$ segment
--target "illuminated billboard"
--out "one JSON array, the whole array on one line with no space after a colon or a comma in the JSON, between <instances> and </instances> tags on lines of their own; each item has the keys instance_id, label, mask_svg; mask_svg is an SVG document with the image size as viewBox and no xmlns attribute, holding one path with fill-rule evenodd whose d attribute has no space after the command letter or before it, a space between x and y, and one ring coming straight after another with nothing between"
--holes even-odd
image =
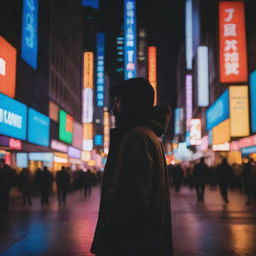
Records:
<instances>
[{"instance_id":1,"label":"illuminated billboard","mask_svg":"<svg viewBox=\"0 0 256 256\"><path fill-rule=\"evenodd\" d=\"M0 35L0 92L12 98L14 98L15 94L16 80L16 57L17 53L15 48L10 44L2 37Z\"/></svg>"},{"instance_id":2,"label":"illuminated billboard","mask_svg":"<svg viewBox=\"0 0 256 256\"><path fill-rule=\"evenodd\" d=\"M207 109L206 114L206 126L207 130L211 130L211 129L219 124L225 120L229 118L229 91L227 90Z\"/></svg>"},{"instance_id":3,"label":"illuminated billboard","mask_svg":"<svg viewBox=\"0 0 256 256\"><path fill-rule=\"evenodd\" d=\"M84 66L83 83L83 87L86 88L93 88L93 69L94 63L93 52L84 52Z\"/></svg>"},{"instance_id":4,"label":"illuminated billboard","mask_svg":"<svg viewBox=\"0 0 256 256\"><path fill-rule=\"evenodd\" d=\"M190 122L190 145L198 145L200 144L201 136L201 120L199 119L191 119Z\"/></svg>"},{"instance_id":5,"label":"illuminated billboard","mask_svg":"<svg viewBox=\"0 0 256 256\"><path fill-rule=\"evenodd\" d=\"M192 76L191 74L187 74L186 77L186 122L187 132L189 129L189 122L192 117L193 105L193 101L192 103L193 98L193 94L192 81Z\"/></svg>"},{"instance_id":6,"label":"illuminated billboard","mask_svg":"<svg viewBox=\"0 0 256 256\"><path fill-rule=\"evenodd\" d=\"M157 51L156 47L152 46L151 45L148 49L148 79L151 85L153 86L155 93L154 105L158 104L157 103Z\"/></svg>"},{"instance_id":7,"label":"illuminated billboard","mask_svg":"<svg viewBox=\"0 0 256 256\"><path fill-rule=\"evenodd\" d=\"M99 7L99 0L81 0L81 2L82 6L91 7L95 9L98 9Z\"/></svg>"},{"instance_id":8,"label":"illuminated billboard","mask_svg":"<svg viewBox=\"0 0 256 256\"><path fill-rule=\"evenodd\" d=\"M193 11L192 0L186 0L185 9L185 32L186 58L186 66L188 70L190 70L192 69L193 51Z\"/></svg>"},{"instance_id":9,"label":"illuminated billboard","mask_svg":"<svg viewBox=\"0 0 256 256\"><path fill-rule=\"evenodd\" d=\"M229 89L230 112L231 128L231 136L234 137L239 137L248 136L249 134L249 112L248 91L248 87L246 86L230 86Z\"/></svg>"},{"instance_id":10,"label":"illuminated billboard","mask_svg":"<svg viewBox=\"0 0 256 256\"><path fill-rule=\"evenodd\" d=\"M208 47L204 46L199 46L197 50L197 70L198 96L198 106L201 107L205 107L209 105L209 77L208 58Z\"/></svg>"},{"instance_id":11,"label":"illuminated billboard","mask_svg":"<svg viewBox=\"0 0 256 256\"><path fill-rule=\"evenodd\" d=\"M91 123L87 123L83 124L83 150L86 151L91 151L93 148L93 124Z\"/></svg>"},{"instance_id":12,"label":"illuminated billboard","mask_svg":"<svg viewBox=\"0 0 256 256\"><path fill-rule=\"evenodd\" d=\"M136 25L136 4L135 0L124 0L124 79L127 80L125 79L135 78L137 73L136 71L137 67L137 51L136 46L137 42Z\"/></svg>"},{"instance_id":13,"label":"illuminated billboard","mask_svg":"<svg viewBox=\"0 0 256 256\"><path fill-rule=\"evenodd\" d=\"M96 65L97 65L96 71L97 75L96 82L96 105L99 107L103 107L104 105L104 68L105 48L105 37L104 33L97 33L97 61Z\"/></svg>"},{"instance_id":14,"label":"illuminated billboard","mask_svg":"<svg viewBox=\"0 0 256 256\"><path fill-rule=\"evenodd\" d=\"M223 122L216 126L212 129L212 142L214 145L221 144L226 143L224 142L229 142L231 138L230 129L230 119L228 119L224 121Z\"/></svg>"},{"instance_id":15,"label":"illuminated billboard","mask_svg":"<svg viewBox=\"0 0 256 256\"><path fill-rule=\"evenodd\" d=\"M50 123L50 118L42 114L31 108L29 108L28 111L28 141L32 143L47 147L49 146Z\"/></svg>"},{"instance_id":16,"label":"illuminated billboard","mask_svg":"<svg viewBox=\"0 0 256 256\"><path fill-rule=\"evenodd\" d=\"M29 65L35 69L37 68L37 64L38 44L38 0L23 0L23 9L22 24L21 55L22 59L28 63Z\"/></svg>"},{"instance_id":17,"label":"illuminated billboard","mask_svg":"<svg viewBox=\"0 0 256 256\"><path fill-rule=\"evenodd\" d=\"M101 134L96 134L94 138L94 144L97 146L102 146L103 144L103 135Z\"/></svg>"},{"instance_id":18,"label":"illuminated billboard","mask_svg":"<svg viewBox=\"0 0 256 256\"><path fill-rule=\"evenodd\" d=\"M220 64L220 81L223 83L243 82L247 81L247 77L248 73L247 68L247 61L246 38L245 22L244 11L244 2L240 1L221 1L219 4L219 32L220 44L219 46L220 50L219 54Z\"/></svg>"},{"instance_id":19,"label":"illuminated billboard","mask_svg":"<svg viewBox=\"0 0 256 256\"><path fill-rule=\"evenodd\" d=\"M27 107L23 104L0 93L0 134L24 140L26 139L27 123Z\"/></svg>"},{"instance_id":20,"label":"illuminated billboard","mask_svg":"<svg viewBox=\"0 0 256 256\"><path fill-rule=\"evenodd\" d=\"M69 144L73 143L72 142L73 134L73 118L69 115L63 110L60 110L59 113L59 138L60 140Z\"/></svg>"},{"instance_id":21,"label":"illuminated billboard","mask_svg":"<svg viewBox=\"0 0 256 256\"><path fill-rule=\"evenodd\" d=\"M73 123L73 138L72 145L77 148L81 150L82 148L82 142L83 132L83 128L81 124L75 121Z\"/></svg>"},{"instance_id":22,"label":"illuminated billboard","mask_svg":"<svg viewBox=\"0 0 256 256\"><path fill-rule=\"evenodd\" d=\"M106 153L107 154L109 149L110 137L110 121L109 112L106 110L105 110L103 115L104 129L104 153Z\"/></svg>"},{"instance_id":23,"label":"illuminated billboard","mask_svg":"<svg viewBox=\"0 0 256 256\"><path fill-rule=\"evenodd\" d=\"M256 71L253 71L250 76L250 100L251 106L250 104L251 110L251 131L254 133L256 133L256 100Z\"/></svg>"}]
</instances>

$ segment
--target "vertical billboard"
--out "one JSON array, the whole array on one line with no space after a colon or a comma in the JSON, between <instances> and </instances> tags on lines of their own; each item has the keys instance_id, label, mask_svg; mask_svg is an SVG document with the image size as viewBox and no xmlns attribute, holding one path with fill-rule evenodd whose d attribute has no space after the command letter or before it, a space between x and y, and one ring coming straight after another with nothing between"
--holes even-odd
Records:
<instances>
[{"instance_id":1,"label":"vertical billboard","mask_svg":"<svg viewBox=\"0 0 256 256\"><path fill-rule=\"evenodd\" d=\"M93 52L84 52L84 66L83 83L83 87L86 88L93 88L93 75L94 57Z\"/></svg>"},{"instance_id":2,"label":"vertical billboard","mask_svg":"<svg viewBox=\"0 0 256 256\"><path fill-rule=\"evenodd\" d=\"M231 124L230 123L231 130L231 136L234 137L240 137L249 136L249 112L248 91L248 87L246 86L230 86L229 89L230 112L230 116Z\"/></svg>"},{"instance_id":3,"label":"vertical billboard","mask_svg":"<svg viewBox=\"0 0 256 256\"><path fill-rule=\"evenodd\" d=\"M96 105L99 107L103 107L104 105L104 68L105 48L105 34L103 33L97 33L97 56L96 71L97 75L96 82Z\"/></svg>"},{"instance_id":4,"label":"vertical billboard","mask_svg":"<svg viewBox=\"0 0 256 256\"><path fill-rule=\"evenodd\" d=\"M151 85L153 86L155 93L154 105L158 104L157 103L157 51L156 47L152 46L151 45L148 49L148 79Z\"/></svg>"},{"instance_id":5,"label":"vertical billboard","mask_svg":"<svg viewBox=\"0 0 256 256\"><path fill-rule=\"evenodd\" d=\"M83 150L86 151L91 151L93 148L93 124L91 123L85 123L83 126Z\"/></svg>"},{"instance_id":6,"label":"vertical billboard","mask_svg":"<svg viewBox=\"0 0 256 256\"><path fill-rule=\"evenodd\" d=\"M21 52L21 56L23 60L27 62L29 65L35 69L37 68L37 64L38 44L38 0L23 0L23 6L22 27Z\"/></svg>"},{"instance_id":7,"label":"vertical billboard","mask_svg":"<svg viewBox=\"0 0 256 256\"><path fill-rule=\"evenodd\" d=\"M83 129L81 124L75 121L73 123L73 136L72 145L77 148L81 150L82 148L82 139Z\"/></svg>"},{"instance_id":8,"label":"vertical billboard","mask_svg":"<svg viewBox=\"0 0 256 256\"><path fill-rule=\"evenodd\" d=\"M60 110L59 113L59 138L60 140L69 144L72 144L73 132L73 118L69 115L63 110Z\"/></svg>"},{"instance_id":9,"label":"vertical billboard","mask_svg":"<svg viewBox=\"0 0 256 256\"><path fill-rule=\"evenodd\" d=\"M183 113L183 109L181 108L176 108L175 111L175 122L174 126L175 125L174 129L175 135L178 135L182 133L182 129Z\"/></svg>"},{"instance_id":10,"label":"vertical billboard","mask_svg":"<svg viewBox=\"0 0 256 256\"><path fill-rule=\"evenodd\" d=\"M192 4L192 0L186 0L185 9L185 34L186 52L186 68L189 70L193 69L192 68L193 50L193 12L192 8L193 8Z\"/></svg>"},{"instance_id":11,"label":"vertical billboard","mask_svg":"<svg viewBox=\"0 0 256 256\"><path fill-rule=\"evenodd\" d=\"M192 118L193 104L192 100L193 98L192 80L192 76L191 74L187 74L186 77L186 123L187 131L189 131L189 123Z\"/></svg>"},{"instance_id":12,"label":"vertical billboard","mask_svg":"<svg viewBox=\"0 0 256 256\"><path fill-rule=\"evenodd\" d=\"M246 38L245 22L244 7L244 2L240 1L221 1L219 4L219 27L220 49L219 57L220 61L220 81L223 83L244 82L247 81L248 70L247 69L247 61Z\"/></svg>"},{"instance_id":13,"label":"vertical billboard","mask_svg":"<svg viewBox=\"0 0 256 256\"><path fill-rule=\"evenodd\" d=\"M42 114L31 108L29 108L28 113L28 141L35 144L47 147L49 146L50 123L50 118Z\"/></svg>"},{"instance_id":14,"label":"vertical billboard","mask_svg":"<svg viewBox=\"0 0 256 256\"><path fill-rule=\"evenodd\" d=\"M208 58L208 47L204 46L199 46L197 52L197 72L198 92L198 106L201 107L205 107L209 105L209 77Z\"/></svg>"},{"instance_id":15,"label":"vertical billboard","mask_svg":"<svg viewBox=\"0 0 256 256\"><path fill-rule=\"evenodd\" d=\"M127 80L125 79L135 78L137 73L136 71L137 67L137 51L136 46L137 42L136 25L136 4L135 0L124 0L124 79Z\"/></svg>"},{"instance_id":16,"label":"vertical billboard","mask_svg":"<svg viewBox=\"0 0 256 256\"><path fill-rule=\"evenodd\" d=\"M110 120L109 113L108 111L104 111L103 117L104 125L104 136L103 140L104 148L104 153L107 154L109 149L110 139Z\"/></svg>"},{"instance_id":17,"label":"vertical billboard","mask_svg":"<svg viewBox=\"0 0 256 256\"><path fill-rule=\"evenodd\" d=\"M17 101L12 99L7 96L0 93L0 134L19 139L24 140L26 139L27 123L27 107L23 104Z\"/></svg>"},{"instance_id":18,"label":"vertical billboard","mask_svg":"<svg viewBox=\"0 0 256 256\"><path fill-rule=\"evenodd\" d=\"M16 57L17 53L15 48L10 44L2 37L0 35L0 92L12 98L14 98L15 94L16 80Z\"/></svg>"},{"instance_id":19,"label":"vertical billboard","mask_svg":"<svg viewBox=\"0 0 256 256\"><path fill-rule=\"evenodd\" d=\"M254 133L256 133L256 71L253 71L250 76L250 100L251 106L250 104L251 110L251 131Z\"/></svg>"}]
</instances>

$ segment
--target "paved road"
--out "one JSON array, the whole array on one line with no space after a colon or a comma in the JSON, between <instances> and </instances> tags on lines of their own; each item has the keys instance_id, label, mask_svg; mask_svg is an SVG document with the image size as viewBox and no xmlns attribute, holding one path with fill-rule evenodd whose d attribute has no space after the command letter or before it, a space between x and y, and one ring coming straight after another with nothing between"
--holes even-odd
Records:
<instances>
[{"instance_id":1,"label":"paved road","mask_svg":"<svg viewBox=\"0 0 256 256\"><path fill-rule=\"evenodd\" d=\"M51 203L49 207L41 207L37 198L33 199L33 207L23 207L19 201L12 202L11 209L8 214L0 215L0 256L90 256L89 251L96 223L99 199L99 188L95 187L91 196L84 199L80 192L75 192L70 195L66 204L59 207L55 197L51 197ZM174 252L175 256L235 256L256 255L256 206L245 206L243 197L237 192L230 193L230 203L227 205L223 204L219 195L218 191L206 191L206 203L196 203L195 194L184 187L180 193L172 195L172 208Z\"/></svg>"}]
</instances>

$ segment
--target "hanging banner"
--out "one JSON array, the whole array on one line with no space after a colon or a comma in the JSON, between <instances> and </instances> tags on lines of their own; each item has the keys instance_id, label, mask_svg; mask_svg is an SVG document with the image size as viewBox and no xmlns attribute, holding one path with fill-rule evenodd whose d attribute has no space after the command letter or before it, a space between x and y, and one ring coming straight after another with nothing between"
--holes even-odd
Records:
<instances>
[{"instance_id":1,"label":"hanging banner","mask_svg":"<svg viewBox=\"0 0 256 256\"><path fill-rule=\"evenodd\" d=\"M135 78L137 73L136 71L137 61L137 51L136 46L137 42L136 25L136 4L135 0L124 0L124 40L125 44L124 51L124 67L125 65L124 72L124 79L127 80L125 79Z\"/></svg>"},{"instance_id":2,"label":"hanging banner","mask_svg":"<svg viewBox=\"0 0 256 256\"><path fill-rule=\"evenodd\" d=\"M244 2L240 1L221 1L219 4L219 27L220 49L220 80L222 83L245 82L247 81L248 70L247 69L247 61L246 38L245 24L244 9Z\"/></svg>"},{"instance_id":3,"label":"hanging banner","mask_svg":"<svg viewBox=\"0 0 256 256\"><path fill-rule=\"evenodd\" d=\"M84 75L83 87L86 88L93 88L93 65L94 67L93 58L93 52L84 52L84 72L83 77Z\"/></svg>"},{"instance_id":4,"label":"hanging banner","mask_svg":"<svg viewBox=\"0 0 256 256\"><path fill-rule=\"evenodd\" d=\"M187 74L186 77L186 125L187 129L185 130L189 131L189 127L190 123L189 123L192 117L193 106L192 103L193 96L192 81L192 76L191 74Z\"/></svg>"},{"instance_id":5,"label":"hanging banner","mask_svg":"<svg viewBox=\"0 0 256 256\"><path fill-rule=\"evenodd\" d=\"M21 56L24 61L26 61L29 65L35 69L37 68L37 64L38 44L38 0L24 0L23 3L23 7L22 28L22 33L21 52Z\"/></svg>"}]
</instances>

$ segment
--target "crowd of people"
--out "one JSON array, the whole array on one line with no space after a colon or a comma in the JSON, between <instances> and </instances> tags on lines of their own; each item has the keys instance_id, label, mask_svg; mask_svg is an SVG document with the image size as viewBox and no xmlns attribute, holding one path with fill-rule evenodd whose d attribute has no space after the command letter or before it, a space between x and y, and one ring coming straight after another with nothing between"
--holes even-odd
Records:
<instances>
[{"instance_id":1,"label":"crowd of people","mask_svg":"<svg viewBox=\"0 0 256 256\"><path fill-rule=\"evenodd\" d=\"M249 205L256 202L256 163L252 159L248 158L244 164L240 165L236 164L232 165L232 166L228 164L227 159L224 158L220 164L213 167L208 167L203 157L198 163L191 162L190 167L184 168L181 164L173 165L169 165L169 171L170 183L176 193L180 191L181 187L184 185L188 186L191 190L195 189L196 193L197 202L204 202L205 198L205 188L208 184L211 190L217 190L218 187L222 198L225 203L229 203L228 193L230 189L236 189L245 194L246 199L245 203Z\"/></svg>"},{"instance_id":2,"label":"crowd of people","mask_svg":"<svg viewBox=\"0 0 256 256\"><path fill-rule=\"evenodd\" d=\"M78 170L73 172L68 168L62 166L61 170L57 171L55 175L44 166L42 169L38 168L34 174L27 168L23 168L21 172L17 174L16 170L5 164L1 158L0 161L0 212L8 209L10 198L11 189L16 188L21 193L22 197L22 201L24 205L32 206L32 196L39 195L41 201L41 205L49 205L49 197L53 190L53 183L56 182L57 191L56 196L57 194L58 203L61 204L66 202L66 198L68 191L75 190L79 189L84 191L83 193L85 197L91 194L91 188L99 182L101 181L101 171L96 172L89 169L85 170Z\"/></svg>"}]
</instances>

